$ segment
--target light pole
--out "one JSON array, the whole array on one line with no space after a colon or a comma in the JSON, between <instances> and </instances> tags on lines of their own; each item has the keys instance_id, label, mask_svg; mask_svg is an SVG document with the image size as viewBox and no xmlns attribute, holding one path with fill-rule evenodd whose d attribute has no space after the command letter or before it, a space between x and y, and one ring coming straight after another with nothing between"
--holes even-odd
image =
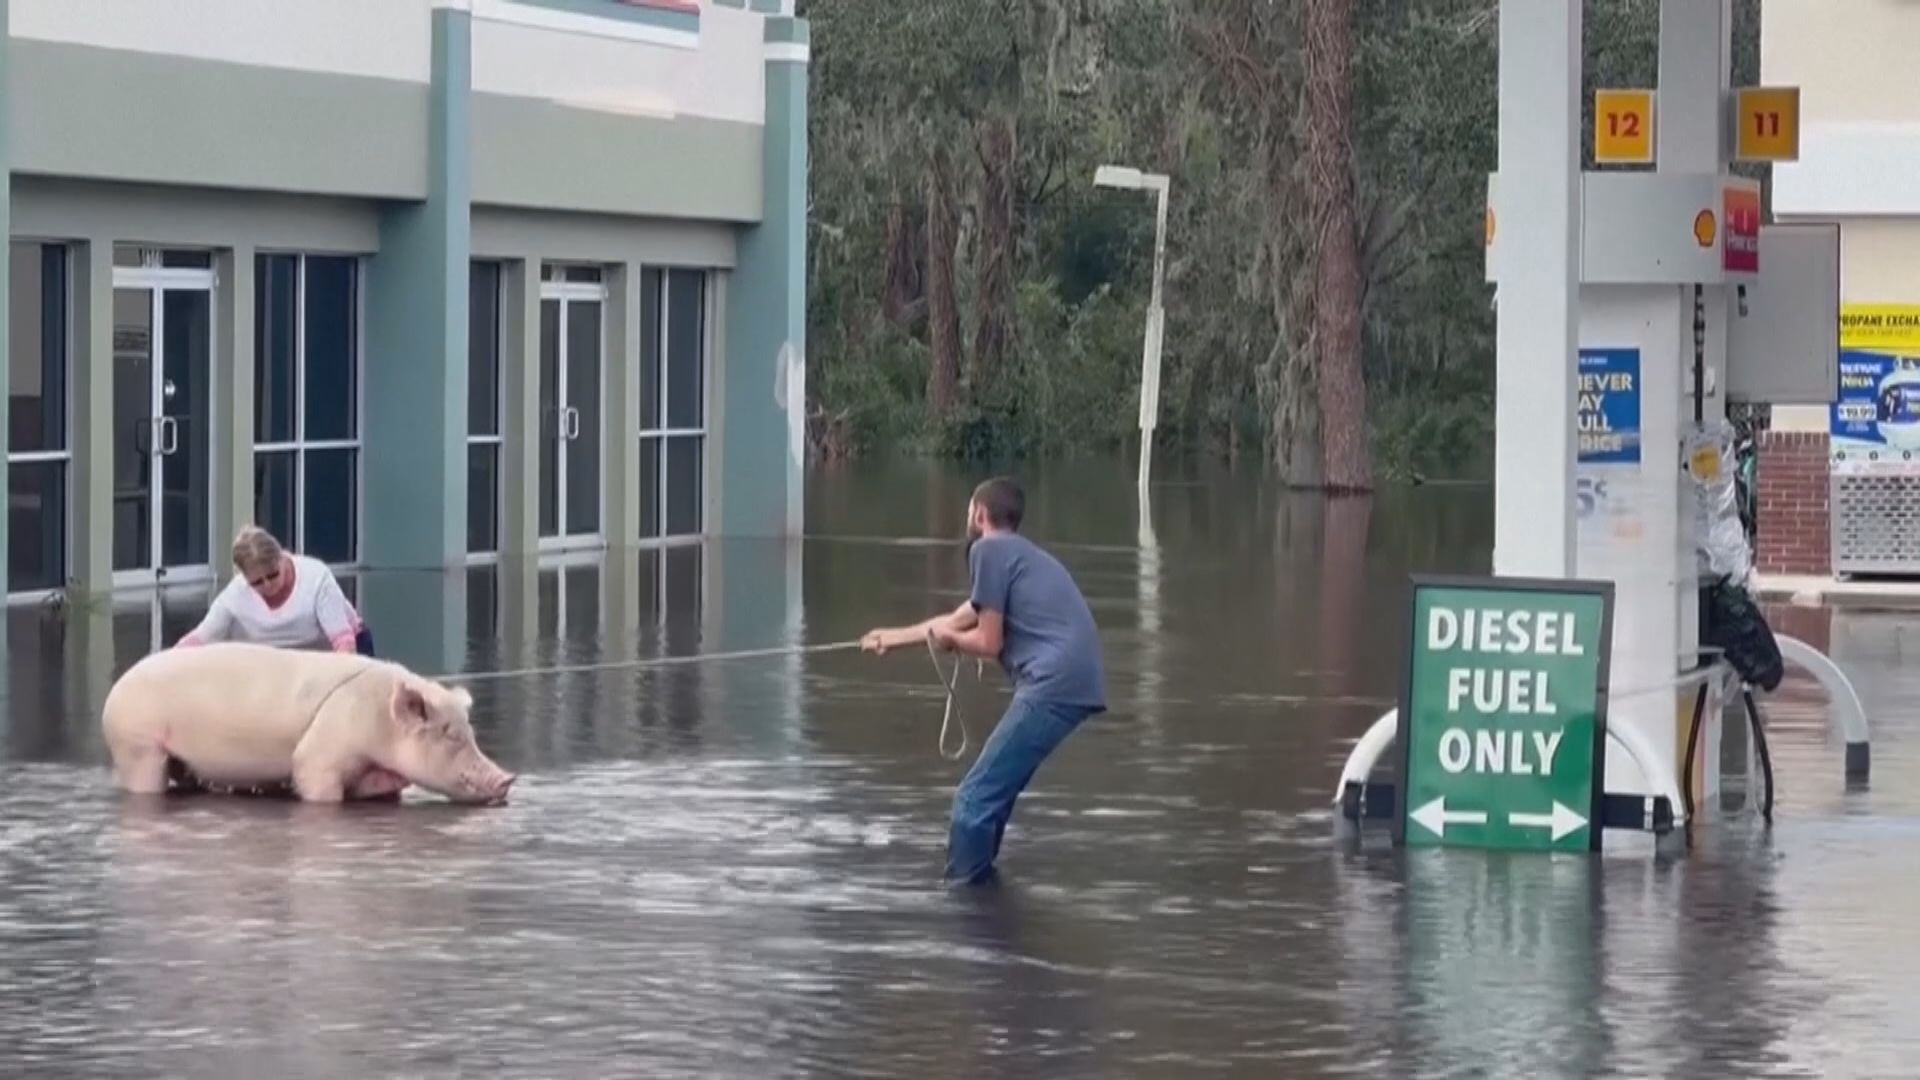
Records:
<instances>
[{"instance_id":1,"label":"light pole","mask_svg":"<svg viewBox=\"0 0 1920 1080\"><path fill-rule=\"evenodd\" d=\"M1138 483L1142 496L1147 492L1154 430L1157 422L1163 324L1162 288L1169 185L1169 178L1163 174L1143 173L1140 169L1104 164L1096 169L1095 186L1121 189L1154 191L1158 197L1153 272L1143 348L1139 423L1142 441L1140 450Z\"/></svg>"}]
</instances>

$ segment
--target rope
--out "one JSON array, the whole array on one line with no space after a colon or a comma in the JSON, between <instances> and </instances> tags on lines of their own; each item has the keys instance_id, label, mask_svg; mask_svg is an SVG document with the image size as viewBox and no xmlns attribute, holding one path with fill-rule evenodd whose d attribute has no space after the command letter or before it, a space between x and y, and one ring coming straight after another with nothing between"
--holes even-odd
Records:
<instances>
[{"instance_id":1,"label":"rope","mask_svg":"<svg viewBox=\"0 0 1920 1080\"><path fill-rule=\"evenodd\" d=\"M860 640L804 646L787 646L729 652L602 662L585 664L548 666L436 676L437 680L446 683L472 682L550 674L561 674L624 669L642 669L739 660L843 651L860 648Z\"/></svg>"},{"instance_id":2,"label":"rope","mask_svg":"<svg viewBox=\"0 0 1920 1080\"><path fill-rule=\"evenodd\" d=\"M954 762L964 755L970 744L970 737L959 709L956 688L963 658L956 655L951 677L941 668L934 634L929 630L926 639L928 652L936 674L946 691L946 701L937 749L942 758ZM957 717L960 721L961 745L950 756L946 750L949 726ZM977 668L977 674L984 666L983 660Z\"/></svg>"},{"instance_id":3,"label":"rope","mask_svg":"<svg viewBox=\"0 0 1920 1080\"><path fill-rule=\"evenodd\" d=\"M753 659L846 651L862 647L860 640L802 646L786 646L718 653L535 667L436 676L437 681L452 684L546 675L616 670L634 670ZM944 760L958 761L970 747L970 737L957 698L957 684L963 658L956 656L951 675L941 667L935 635L930 630L926 638L927 648L938 680L947 696L936 750ZM949 754L949 732L957 721L960 731L960 745ZM984 668L983 660L977 667L977 676Z\"/></svg>"}]
</instances>

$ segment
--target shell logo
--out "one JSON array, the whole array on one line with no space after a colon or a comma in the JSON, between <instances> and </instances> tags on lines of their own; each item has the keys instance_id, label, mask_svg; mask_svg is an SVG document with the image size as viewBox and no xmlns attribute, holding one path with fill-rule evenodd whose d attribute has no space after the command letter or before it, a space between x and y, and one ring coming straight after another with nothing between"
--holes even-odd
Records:
<instances>
[{"instance_id":1,"label":"shell logo","mask_svg":"<svg viewBox=\"0 0 1920 1080\"><path fill-rule=\"evenodd\" d=\"M1713 246L1716 236L1716 221L1711 209L1702 209L1695 217L1693 225L1693 233L1697 243L1702 248L1709 248Z\"/></svg>"}]
</instances>

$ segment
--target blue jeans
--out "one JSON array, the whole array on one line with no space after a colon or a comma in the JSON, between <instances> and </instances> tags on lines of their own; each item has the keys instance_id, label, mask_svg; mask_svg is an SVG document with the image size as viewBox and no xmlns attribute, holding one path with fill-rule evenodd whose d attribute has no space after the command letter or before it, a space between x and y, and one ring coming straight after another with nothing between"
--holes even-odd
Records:
<instances>
[{"instance_id":1,"label":"blue jeans","mask_svg":"<svg viewBox=\"0 0 1920 1080\"><path fill-rule=\"evenodd\" d=\"M946 876L949 883L974 883L989 877L1017 799L1047 756L1094 711L1087 707L1029 700L1016 696L956 791L953 803Z\"/></svg>"}]
</instances>

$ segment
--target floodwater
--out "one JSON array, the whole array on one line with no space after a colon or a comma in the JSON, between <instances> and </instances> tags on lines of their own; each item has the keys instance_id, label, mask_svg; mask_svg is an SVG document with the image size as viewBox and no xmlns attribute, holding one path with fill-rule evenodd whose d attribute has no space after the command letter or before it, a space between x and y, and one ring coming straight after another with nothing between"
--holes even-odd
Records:
<instances>
[{"instance_id":1,"label":"floodwater","mask_svg":"<svg viewBox=\"0 0 1920 1080\"><path fill-rule=\"evenodd\" d=\"M1857 682L1876 727L1872 786L1849 792L1815 692L1795 681L1767 703L1780 789L1773 826L1735 809L1699 824L1689 850L1657 852L1644 835L1611 833L1602 858L1395 852L1377 830L1356 847L1336 842L1329 802L1344 752L1394 694L1408 571L1479 572L1487 565L1489 496L1481 489L1433 487L1329 506L1226 471L1177 472L1153 489L1153 535L1141 544L1129 466L1052 467L1030 477L1029 533L1058 549L1089 594L1105 638L1113 709L1069 739L1018 807L995 888L949 891L939 884L950 790L965 766L937 754L942 695L926 652L829 652L476 682L476 726L488 751L523 777L509 806L471 810L412 795L404 805L333 808L208 796L141 804L110 789L96 711L114 673L193 623L205 595L113 609L11 612L0 761L0 1071L8 1076L331 1077L1635 1077L1912 1076L1920 1039L1907 1005L1920 991L1920 759L1919 616L1794 611L1787 629L1830 649ZM546 568L492 567L448 575L367 575L353 583L384 652L435 674L838 642L958 604L966 584L958 536L969 476L890 465L813 477L805 544L729 542ZM1005 698L993 669L962 675L961 708L976 748Z\"/></svg>"}]
</instances>

